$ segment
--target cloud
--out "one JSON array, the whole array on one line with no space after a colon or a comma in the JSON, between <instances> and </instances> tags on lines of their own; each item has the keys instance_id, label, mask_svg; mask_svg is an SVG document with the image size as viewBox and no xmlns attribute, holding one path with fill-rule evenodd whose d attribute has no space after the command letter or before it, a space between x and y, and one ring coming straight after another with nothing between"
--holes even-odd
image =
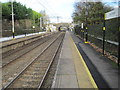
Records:
<instances>
[{"instance_id":1,"label":"cloud","mask_svg":"<svg viewBox=\"0 0 120 90\"><path fill-rule=\"evenodd\" d=\"M69 18L71 18L71 15L73 11L73 4L75 0L16 0L16 1L21 3L27 7L29 8L29 7L38 12L42 11L40 10L45 10L49 16L58 16L62 17L64 18L62 19L61 20L61 21L65 20L66 21L70 21L70 19L66 19ZM5 0L1 0L4 2L5 2ZM67 17L68 18L65 18L63 17ZM8 1L10 0L6 0Z\"/></svg>"}]
</instances>

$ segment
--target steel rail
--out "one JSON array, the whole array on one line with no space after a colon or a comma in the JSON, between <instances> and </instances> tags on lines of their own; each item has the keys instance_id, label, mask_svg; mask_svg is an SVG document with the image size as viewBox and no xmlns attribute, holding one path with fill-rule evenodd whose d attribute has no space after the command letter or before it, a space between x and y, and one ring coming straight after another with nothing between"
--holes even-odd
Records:
<instances>
[{"instance_id":1,"label":"steel rail","mask_svg":"<svg viewBox=\"0 0 120 90\"><path fill-rule=\"evenodd\" d=\"M3 68L9 64L13 62L19 58L23 56L31 51L36 48L45 43L45 42L50 40L50 37L49 40L45 40L45 41L39 44L33 48L21 55L17 57L13 60L12 60L7 63L3 65L1 66L3 67L0 67L1 68Z\"/></svg>"},{"instance_id":2,"label":"steel rail","mask_svg":"<svg viewBox=\"0 0 120 90\"><path fill-rule=\"evenodd\" d=\"M16 42L11 44L0 47L0 48L4 48L10 46L23 42L33 39L40 37L47 35L45 33L44 35L32 37L33 38L29 38L25 40ZM6 42L8 41L3 41ZM30 37L29 35L28 37ZM23 38L25 38L24 36ZM19 39L18 37L17 39ZM10 39L10 41L11 41L11 40Z\"/></svg>"},{"instance_id":3,"label":"steel rail","mask_svg":"<svg viewBox=\"0 0 120 90\"><path fill-rule=\"evenodd\" d=\"M64 36L63 37L55 52L52 58L50 63L49 64L47 69L40 83L39 82L38 90L42 87L43 84L48 72L49 72L51 66L58 51L62 43Z\"/></svg>"},{"instance_id":4,"label":"steel rail","mask_svg":"<svg viewBox=\"0 0 120 90\"><path fill-rule=\"evenodd\" d=\"M39 39L31 42L27 44L23 44L23 45L27 45L26 46L30 44L33 44L44 37L47 37L45 36L38 36L40 37L36 37L36 38L40 38ZM12 53L8 53L8 55L3 55L2 59L3 59L10 55ZM29 40L29 39L26 40L18 42L15 43L16 44L23 42L25 43L25 41ZM20 48L22 49L19 50L22 50L26 47L22 48L21 47L23 46L19 47ZM11 52L14 53L18 51L13 51L15 52ZM35 39L34 38L30 38L31 41L31 39ZM5 53L1 53L1 54L5 54L6 52ZM8 51L9 52L12 50ZM12 46L11 44L10 46ZM51 35L51 34L50 33L50 35ZM14 42L13 44L14 45ZM14 49L13 48L13 50L14 50Z\"/></svg>"},{"instance_id":5,"label":"steel rail","mask_svg":"<svg viewBox=\"0 0 120 90\"><path fill-rule=\"evenodd\" d=\"M53 40L41 53L36 56L37 57L33 59L21 72L12 80L5 86L1 89L3 90L7 89L10 85L12 85L13 82L18 79L21 74L22 76L22 72L23 74L25 70L34 62L47 50L59 37L61 34L59 34L56 39Z\"/></svg>"}]
</instances>

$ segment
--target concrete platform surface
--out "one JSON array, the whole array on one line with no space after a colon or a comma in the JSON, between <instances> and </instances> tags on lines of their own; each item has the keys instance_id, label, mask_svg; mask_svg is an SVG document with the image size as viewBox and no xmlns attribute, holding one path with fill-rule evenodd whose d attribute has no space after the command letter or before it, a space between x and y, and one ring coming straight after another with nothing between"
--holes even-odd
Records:
<instances>
[{"instance_id":1,"label":"concrete platform surface","mask_svg":"<svg viewBox=\"0 0 120 90\"><path fill-rule=\"evenodd\" d=\"M64 39L62 48L61 53L59 60L59 61L55 77L53 83L52 88L97 88L97 86L92 77L82 57L78 51L73 41L69 32L67 31L66 30L66 34Z\"/></svg>"},{"instance_id":2,"label":"concrete platform surface","mask_svg":"<svg viewBox=\"0 0 120 90\"><path fill-rule=\"evenodd\" d=\"M119 84L119 79L120 75L119 72L119 68L114 66L112 61L110 60L106 57L101 54L102 53L96 52L96 50L92 48L89 44L86 44L74 34L72 33L70 33L77 47L84 59L94 79L96 83L99 88L109 88L109 90L118 90L120 89ZM89 41L89 38L88 39Z\"/></svg>"}]
</instances>

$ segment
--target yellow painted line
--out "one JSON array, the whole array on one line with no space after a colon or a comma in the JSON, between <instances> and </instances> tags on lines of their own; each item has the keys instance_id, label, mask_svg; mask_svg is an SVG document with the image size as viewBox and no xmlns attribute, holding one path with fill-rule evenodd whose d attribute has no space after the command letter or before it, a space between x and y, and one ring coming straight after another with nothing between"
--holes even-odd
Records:
<instances>
[{"instance_id":1,"label":"yellow painted line","mask_svg":"<svg viewBox=\"0 0 120 90\"><path fill-rule=\"evenodd\" d=\"M90 43L88 42L83 42L86 43Z\"/></svg>"},{"instance_id":2,"label":"yellow painted line","mask_svg":"<svg viewBox=\"0 0 120 90\"><path fill-rule=\"evenodd\" d=\"M79 56L82 61L83 64L87 72L91 82L93 86L93 87L97 89L98 88L90 72L84 60L83 59L83 58L77 48L77 47L74 42L71 36L70 38Z\"/></svg>"}]
</instances>

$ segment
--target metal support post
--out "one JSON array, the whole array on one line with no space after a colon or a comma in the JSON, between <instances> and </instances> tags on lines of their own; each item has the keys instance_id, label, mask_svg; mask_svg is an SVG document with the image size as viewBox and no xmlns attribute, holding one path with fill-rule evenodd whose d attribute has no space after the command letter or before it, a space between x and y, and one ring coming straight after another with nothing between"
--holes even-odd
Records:
<instances>
[{"instance_id":1,"label":"metal support post","mask_svg":"<svg viewBox=\"0 0 120 90\"><path fill-rule=\"evenodd\" d=\"M25 33L25 37L27 34L27 28L28 30L27 25L28 14L25 14L26 19L25 20L25 28L26 26Z\"/></svg>"},{"instance_id":2,"label":"metal support post","mask_svg":"<svg viewBox=\"0 0 120 90\"><path fill-rule=\"evenodd\" d=\"M86 26L86 44L88 41L88 28Z\"/></svg>"},{"instance_id":3,"label":"metal support post","mask_svg":"<svg viewBox=\"0 0 120 90\"><path fill-rule=\"evenodd\" d=\"M14 18L13 5L13 0L11 0L12 12L12 28L13 40L15 38L14 29Z\"/></svg>"},{"instance_id":4,"label":"metal support post","mask_svg":"<svg viewBox=\"0 0 120 90\"><path fill-rule=\"evenodd\" d=\"M87 4L87 0L86 1L86 14L85 12L86 16L86 25L85 30L86 28L85 36L85 40L86 38L85 43L88 43L88 26L87 28L88 19L87 21L88 15Z\"/></svg>"},{"instance_id":5,"label":"metal support post","mask_svg":"<svg viewBox=\"0 0 120 90\"><path fill-rule=\"evenodd\" d=\"M105 29L106 31L105 24L105 19L104 21L103 25L104 23L103 28L103 56L105 53Z\"/></svg>"},{"instance_id":6,"label":"metal support post","mask_svg":"<svg viewBox=\"0 0 120 90\"><path fill-rule=\"evenodd\" d=\"M118 37L118 65L119 67L120 59L120 26L117 28L119 28Z\"/></svg>"}]
</instances>

